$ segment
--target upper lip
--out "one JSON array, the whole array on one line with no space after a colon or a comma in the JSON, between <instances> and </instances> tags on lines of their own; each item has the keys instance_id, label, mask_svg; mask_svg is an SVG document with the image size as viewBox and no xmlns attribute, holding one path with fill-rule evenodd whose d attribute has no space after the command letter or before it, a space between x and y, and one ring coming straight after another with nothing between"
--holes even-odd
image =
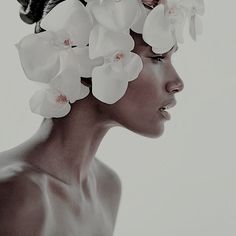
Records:
<instances>
[{"instance_id":1,"label":"upper lip","mask_svg":"<svg viewBox=\"0 0 236 236\"><path fill-rule=\"evenodd\" d=\"M167 101L167 102L163 104L163 106L158 109L161 109L163 108L168 109L174 107L176 104L177 103L175 99L171 99L173 100Z\"/></svg>"}]
</instances>

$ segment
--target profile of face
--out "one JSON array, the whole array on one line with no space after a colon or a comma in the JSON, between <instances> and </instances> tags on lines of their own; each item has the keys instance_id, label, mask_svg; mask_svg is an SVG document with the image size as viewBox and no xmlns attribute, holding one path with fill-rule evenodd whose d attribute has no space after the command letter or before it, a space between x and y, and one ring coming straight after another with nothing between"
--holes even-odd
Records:
<instances>
[{"instance_id":1,"label":"profile of face","mask_svg":"<svg viewBox=\"0 0 236 236\"><path fill-rule=\"evenodd\" d=\"M118 125L122 126L136 133L149 137L157 137L161 136L164 130L164 123L167 121L165 113L160 111L160 108L166 106L171 107L176 104L175 98L174 96L176 92L182 91L184 86L183 82L175 70L171 62L172 54L178 49L176 44L169 52L162 55L161 57L152 52L152 48L143 40L142 35L130 30L130 33L134 40L135 46L132 51L141 57L143 64L143 68L138 77L138 78L133 81L129 82L128 88L124 96L114 104L106 104L98 101L102 109L102 112L108 116L110 120L114 122ZM147 5L153 4L157 5L160 2L159 1L142 1ZM40 32L39 24L36 24L36 32ZM55 1L55 5L62 0ZM33 4L36 0L31 0ZM32 7L32 9L38 10ZM35 22L38 19L34 19Z\"/></svg>"},{"instance_id":2,"label":"profile of face","mask_svg":"<svg viewBox=\"0 0 236 236\"><path fill-rule=\"evenodd\" d=\"M162 135L164 128L164 124L167 120L165 116L159 109L165 106L173 107L176 104L175 93L182 91L184 87L183 82L173 67L171 60L172 55L177 49L177 44L168 52L162 55L161 57L153 52L151 46L145 43L141 35L131 31L131 35L135 42L135 46L132 52L136 53L141 57L143 64L143 68L136 80L129 82L128 88L124 96L114 104L106 106L111 117L111 119L120 125L134 132L142 135L148 137L156 138Z\"/></svg>"}]
</instances>

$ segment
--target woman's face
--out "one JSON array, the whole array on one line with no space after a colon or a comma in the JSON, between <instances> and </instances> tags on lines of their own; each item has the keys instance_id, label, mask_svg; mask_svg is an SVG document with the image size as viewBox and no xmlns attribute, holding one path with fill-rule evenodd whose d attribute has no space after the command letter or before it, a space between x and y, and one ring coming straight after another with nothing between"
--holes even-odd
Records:
<instances>
[{"instance_id":1,"label":"woman's face","mask_svg":"<svg viewBox=\"0 0 236 236\"><path fill-rule=\"evenodd\" d=\"M164 124L167 120L163 114L159 109L162 107L167 105L174 106L176 103L174 96L175 92L180 92L184 86L182 81L172 65L171 60L172 54L177 50L177 46L174 46L168 53L164 54L164 58L162 59L152 52L151 47L142 40L142 35L131 31L131 34L135 42L135 47L132 52L139 54L143 62L143 68L137 79L130 82L126 93L119 101L112 105L109 105L109 112L113 120L122 126L142 135L150 137L159 137L163 132L164 128Z\"/></svg>"}]
</instances>

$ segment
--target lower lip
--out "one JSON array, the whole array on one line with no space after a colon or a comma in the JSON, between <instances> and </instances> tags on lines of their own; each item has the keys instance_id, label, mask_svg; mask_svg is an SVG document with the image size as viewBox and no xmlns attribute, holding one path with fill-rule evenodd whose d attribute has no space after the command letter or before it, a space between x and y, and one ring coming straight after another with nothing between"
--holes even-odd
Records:
<instances>
[{"instance_id":1,"label":"lower lip","mask_svg":"<svg viewBox=\"0 0 236 236\"><path fill-rule=\"evenodd\" d=\"M171 119L171 115L166 111L160 111L160 112L162 115L166 120L170 120Z\"/></svg>"}]
</instances>

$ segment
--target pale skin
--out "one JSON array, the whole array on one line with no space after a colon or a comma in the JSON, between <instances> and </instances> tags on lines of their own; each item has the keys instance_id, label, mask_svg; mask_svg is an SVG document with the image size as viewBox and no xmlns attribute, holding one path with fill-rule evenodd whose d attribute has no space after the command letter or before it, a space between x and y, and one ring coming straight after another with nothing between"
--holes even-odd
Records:
<instances>
[{"instance_id":1,"label":"pale skin","mask_svg":"<svg viewBox=\"0 0 236 236\"><path fill-rule=\"evenodd\" d=\"M182 91L184 85L171 63L171 56L177 50L176 45L165 55L165 59L161 62L150 58L156 56L152 51L150 46L143 41L142 35L130 32L135 41L134 52L140 55L144 66L138 78L130 83L125 95L117 102L111 105L105 104L99 101L91 94L83 100L78 101L72 105L72 110L66 117L57 119L45 119L36 133L28 140L16 147L0 154L0 235L9 236L23 235L28 236L62 236L66 235L75 236L112 236L114 230L121 198L121 181L117 174L94 156L103 138L110 128L117 126L121 126L141 135L154 138L160 137L164 130L165 119L159 110L167 101L174 101L174 93Z\"/></svg>"}]
</instances>

